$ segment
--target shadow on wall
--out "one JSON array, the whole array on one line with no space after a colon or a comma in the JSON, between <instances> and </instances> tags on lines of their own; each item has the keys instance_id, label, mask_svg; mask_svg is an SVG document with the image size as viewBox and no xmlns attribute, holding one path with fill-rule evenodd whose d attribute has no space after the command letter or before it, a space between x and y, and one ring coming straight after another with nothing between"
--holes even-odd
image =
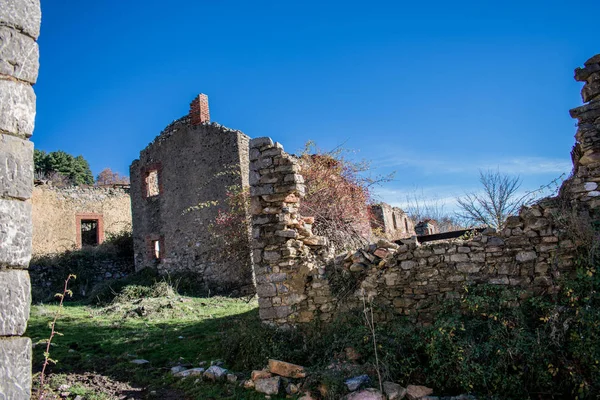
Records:
<instances>
[{"instance_id":1,"label":"shadow on wall","mask_svg":"<svg viewBox=\"0 0 600 400\"><path fill-rule=\"evenodd\" d=\"M31 277L33 302L37 302L51 300L57 292L61 292L64 281L69 274L75 274L78 278L70 283L74 299L83 298L100 282L124 277L134 272L133 247L132 235L130 230L124 230L119 233L109 235L104 242L96 246L85 246L80 249L69 249L55 254L34 256L31 261L29 273Z\"/></svg>"}]
</instances>

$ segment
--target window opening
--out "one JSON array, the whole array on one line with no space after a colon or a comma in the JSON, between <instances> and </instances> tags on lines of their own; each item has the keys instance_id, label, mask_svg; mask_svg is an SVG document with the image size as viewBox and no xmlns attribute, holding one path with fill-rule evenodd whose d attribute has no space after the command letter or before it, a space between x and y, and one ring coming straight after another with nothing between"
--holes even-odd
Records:
<instances>
[{"instance_id":1,"label":"window opening","mask_svg":"<svg viewBox=\"0 0 600 400\"><path fill-rule=\"evenodd\" d=\"M96 246L99 244L98 225L98 219L88 219L86 220L81 220L81 227L80 225L81 233L81 242L82 246Z\"/></svg>"},{"instance_id":2,"label":"window opening","mask_svg":"<svg viewBox=\"0 0 600 400\"><path fill-rule=\"evenodd\" d=\"M152 255L154 260L160 260L161 258L161 253L160 240L153 240L152 243Z\"/></svg>"},{"instance_id":3,"label":"window opening","mask_svg":"<svg viewBox=\"0 0 600 400\"><path fill-rule=\"evenodd\" d=\"M151 197L159 195L160 191L159 186L159 181L158 170L152 170L147 173L145 178L146 188L146 197Z\"/></svg>"},{"instance_id":4,"label":"window opening","mask_svg":"<svg viewBox=\"0 0 600 400\"><path fill-rule=\"evenodd\" d=\"M393 220L393 224L394 230L397 230L398 229L397 226L396 214L394 214L396 213L392 214Z\"/></svg>"}]
</instances>

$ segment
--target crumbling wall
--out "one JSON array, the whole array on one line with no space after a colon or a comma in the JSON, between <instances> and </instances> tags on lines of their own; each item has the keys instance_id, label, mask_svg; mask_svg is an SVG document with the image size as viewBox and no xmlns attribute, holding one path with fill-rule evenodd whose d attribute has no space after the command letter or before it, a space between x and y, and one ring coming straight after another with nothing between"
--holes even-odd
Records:
<instances>
[{"instance_id":1,"label":"crumbling wall","mask_svg":"<svg viewBox=\"0 0 600 400\"><path fill-rule=\"evenodd\" d=\"M239 188L248 186L248 137L240 131L232 130L208 121L207 96L201 95L192 102L189 115L170 124L148 147L141 151L139 160L135 160L130 167L131 193L136 271L146 267L157 268L161 273L193 272L212 292L253 291L250 251L248 240L242 247L247 250L241 261L230 256L230 250L244 253L244 249L225 249L210 227L218 215L219 210L227 210L227 192L233 187ZM149 197L147 177L156 176L155 193Z\"/></svg>"},{"instance_id":2,"label":"crumbling wall","mask_svg":"<svg viewBox=\"0 0 600 400\"><path fill-rule=\"evenodd\" d=\"M37 81L39 52L36 40L40 32L41 14L39 0L0 0L0 233L0 399L29 399L31 389L31 340L22 336L26 328L30 304L30 284L27 270L31 254L31 198L33 183L33 144L28 140L34 129L36 101L32 85Z\"/></svg>"},{"instance_id":3,"label":"crumbling wall","mask_svg":"<svg viewBox=\"0 0 600 400\"><path fill-rule=\"evenodd\" d=\"M410 237L415 235L415 228L413 222L403 210L397 207L393 207L386 203L382 203L371 206L371 212L372 216L371 225L372 229L381 231L382 234L387 238L391 240L397 240Z\"/></svg>"},{"instance_id":4,"label":"crumbling wall","mask_svg":"<svg viewBox=\"0 0 600 400\"><path fill-rule=\"evenodd\" d=\"M79 219L84 218L90 218L102 220L102 230L100 234L100 243L112 233L117 233L131 229L131 204L129 190L121 188L89 187L75 187L59 188L43 185L34 187L32 200L33 234L33 255L38 256L59 253L81 247Z\"/></svg>"},{"instance_id":5,"label":"crumbling wall","mask_svg":"<svg viewBox=\"0 0 600 400\"><path fill-rule=\"evenodd\" d=\"M252 212L253 216L253 251L261 320L282 326L317 319L330 321L336 313L361 306L363 299L378 305L378 319L385 320L398 315L412 315L424 322L428 321L444 299L459 296L466 283L504 285L524 288L533 291L556 291L559 277L572 271L576 243L563 234L559 218L566 204L577 213L595 213L600 205L600 117L600 54L587 61L584 68L576 70L576 79L586 81L581 95L589 104L571 110L571 115L580 121L573 152L574 174L562 186L559 197L543 199L531 207L523 208L517 216L510 217L500 232L489 230L473 237L420 245L413 239L403 240L398 243L382 240L358 250L331 257L326 238L311 235L311 219L298 215L299 204L304 194L303 180L299 166L279 145L266 138L253 139L250 144Z\"/></svg>"}]
</instances>

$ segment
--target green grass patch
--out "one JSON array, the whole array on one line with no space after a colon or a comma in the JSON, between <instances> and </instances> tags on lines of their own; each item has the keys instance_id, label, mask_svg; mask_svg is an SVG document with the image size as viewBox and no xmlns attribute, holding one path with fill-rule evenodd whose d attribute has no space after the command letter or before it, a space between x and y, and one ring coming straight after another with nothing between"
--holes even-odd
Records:
<instances>
[{"instance_id":1,"label":"green grass patch","mask_svg":"<svg viewBox=\"0 0 600 400\"><path fill-rule=\"evenodd\" d=\"M331 324L305 324L296 329L278 330L260 323L256 301L222 297L207 298L183 296L164 282L130 281L112 294L113 300L102 307L73 301L66 303L55 328L64 335L55 337L50 356L59 363L51 367L52 374L93 373L144 387L147 394L154 392L156 398L170 399L162 391L175 390L187 399L263 399L264 395L242 389L237 384L223 383L213 384L190 378L182 380L170 376L170 367L177 365L193 367L221 359L229 370L249 375L251 370L264 368L271 357L305 366L309 374L303 389L322 394L323 399L340 399L345 393L343 379L366 373L377 387L377 365L373 348L373 335L364 322L361 312L343 315ZM559 294L531 296L524 300L524 291L487 285L469 287L460 300L448 302L430 326L416 326L411 319L399 317L388 323L375 325L380 372L384 378L403 385L420 384L434 388L437 395L475 394L479 398L525 399L530 398L593 398L600 393L600 275L595 267L581 267L576 276L564 282ZM55 304L33 306L27 335L35 341L46 339L49 333L48 323L58 308ZM34 349L34 370L41 368L45 346L37 345ZM132 364L133 359L145 359L150 363L140 365ZM353 363L348 360L348 351L358 355ZM89 390L84 386L72 390Z\"/></svg>"}]
</instances>

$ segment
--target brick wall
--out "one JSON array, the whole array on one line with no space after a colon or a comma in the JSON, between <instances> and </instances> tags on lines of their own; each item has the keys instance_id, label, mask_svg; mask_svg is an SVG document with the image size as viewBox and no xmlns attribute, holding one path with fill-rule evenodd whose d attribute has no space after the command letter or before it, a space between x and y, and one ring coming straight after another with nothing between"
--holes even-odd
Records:
<instances>
[{"instance_id":1,"label":"brick wall","mask_svg":"<svg viewBox=\"0 0 600 400\"><path fill-rule=\"evenodd\" d=\"M210 117L208 101L208 96L204 94L199 94L190 104L190 110L189 115L191 119L191 125L197 125L210 122Z\"/></svg>"}]
</instances>

